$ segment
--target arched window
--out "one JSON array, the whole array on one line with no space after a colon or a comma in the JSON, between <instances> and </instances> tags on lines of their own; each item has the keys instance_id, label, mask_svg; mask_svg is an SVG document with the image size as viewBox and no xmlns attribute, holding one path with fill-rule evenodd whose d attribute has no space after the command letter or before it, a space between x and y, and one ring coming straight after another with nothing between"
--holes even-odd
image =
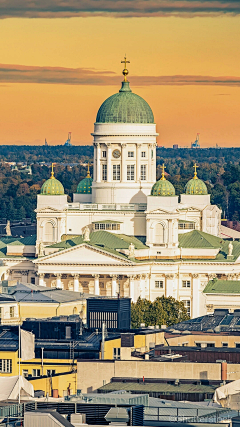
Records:
<instances>
[{"instance_id":1,"label":"arched window","mask_svg":"<svg viewBox=\"0 0 240 427\"><path fill-rule=\"evenodd\" d=\"M155 227L154 234L154 243L156 244L160 244L164 243L164 227L161 223L157 223Z\"/></svg>"},{"instance_id":2,"label":"arched window","mask_svg":"<svg viewBox=\"0 0 240 427\"><path fill-rule=\"evenodd\" d=\"M55 241L54 236L55 238L54 233L54 227L52 223L51 222L47 222L45 225L45 242L53 242Z\"/></svg>"}]
</instances>

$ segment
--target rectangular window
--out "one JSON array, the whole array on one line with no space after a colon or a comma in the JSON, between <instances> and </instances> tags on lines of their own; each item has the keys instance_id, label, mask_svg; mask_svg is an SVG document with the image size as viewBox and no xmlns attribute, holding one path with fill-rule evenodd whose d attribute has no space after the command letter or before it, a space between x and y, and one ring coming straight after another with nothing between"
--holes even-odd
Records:
<instances>
[{"instance_id":1,"label":"rectangular window","mask_svg":"<svg viewBox=\"0 0 240 427\"><path fill-rule=\"evenodd\" d=\"M40 377L41 375L40 369L33 369L32 372L32 376L35 377Z\"/></svg>"},{"instance_id":2,"label":"rectangular window","mask_svg":"<svg viewBox=\"0 0 240 427\"><path fill-rule=\"evenodd\" d=\"M101 230L105 230L105 224L100 224L100 228Z\"/></svg>"},{"instance_id":3,"label":"rectangular window","mask_svg":"<svg viewBox=\"0 0 240 427\"><path fill-rule=\"evenodd\" d=\"M135 179L135 165L127 165L127 180L130 181L134 181Z\"/></svg>"},{"instance_id":4,"label":"rectangular window","mask_svg":"<svg viewBox=\"0 0 240 427\"><path fill-rule=\"evenodd\" d=\"M189 280L183 280L182 283L182 287L185 288L190 288L191 286L191 281Z\"/></svg>"},{"instance_id":5,"label":"rectangular window","mask_svg":"<svg viewBox=\"0 0 240 427\"><path fill-rule=\"evenodd\" d=\"M186 309L187 309L187 313L190 318L191 314L191 305L190 300L184 300L181 302L183 302Z\"/></svg>"},{"instance_id":6,"label":"rectangular window","mask_svg":"<svg viewBox=\"0 0 240 427\"><path fill-rule=\"evenodd\" d=\"M50 370L46 370L48 371L46 372L48 377L55 375L55 370L49 369Z\"/></svg>"},{"instance_id":7,"label":"rectangular window","mask_svg":"<svg viewBox=\"0 0 240 427\"><path fill-rule=\"evenodd\" d=\"M120 164L116 165L113 165L113 180L115 181L117 181L115 180L120 181Z\"/></svg>"},{"instance_id":8,"label":"rectangular window","mask_svg":"<svg viewBox=\"0 0 240 427\"><path fill-rule=\"evenodd\" d=\"M118 360L120 360L120 353L121 349L119 348L113 348L113 359Z\"/></svg>"},{"instance_id":9,"label":"rectangular window","mask_svg":"<svg viewBox=\"0 0 240 427\"><path fill-rule=\"evenodd\" d=\"M153 159L154 155L154 153L152 149L151 151L151 159Z\"/></svg>"},{"instance_id":10,"label":"rectangular window","mask_svg":"<svg viewBox=\"0 0 240 427\"><path fill-rule=\"evenodd\" d=\"M145 152L141 152L141 157L146 157L146 152L144 151Z\"/></svg>"},{"instance_id":11,"label":"rectangular window","mask_svg":"<svg viewBox=\"0 0 240 427\"><path fill-rule=\"evenodd\" d=\"M103 181L107 181L107 166L108 165L104 164L102 166L102 179Z\"/></svg>"},{"instance_id":12,"label":"rectangular window","mask_svg":"<svg viewBox=\"0 0 240 427\"><path fill-rule=\"evenodd\" d=\"M228 347L228 343L227 342L223 342L222 345L222 347Z\"/></svg>"},{"instance_id":13,"label":"rectangular window","mask_svg":"<svg viewBox=\"0 0 240 427\"><path fill-rule=\"evenodd\" d=\"M10 359L0 359L0 372L5 373L12 373L12 360Z\"/></svg>"},{"instance_id":14,"label":"rectangular window","mask_svg":"<svg viewBox=\"0 0 240 427\"><path fill-rule=\"evenodd\" d=\"M10 309L10 318L14 318L14 317L15 312L14 314L15 309L14 311L15 307L11 306Z\"/></svg>"},{"instance_id":15,"label":"rectangular window","mask_svg":"<svg viewBox=\"0 0 240 427\"><path fill-rule=\"evenodd\" d=\"M94 227L95 230L99 230L99 224L95 224Z\"/></svg>"},{"instance_id":16,"label":"rectangular window","mask_svg":"<svg viewBox=\"0 0 240 427\"><path fill-rule=\"evenodd\" d=\"M107 157L107 152L106 151L102 151L102 157L105 158Z\"/></svg>"},{"instance_id":17,"label":"rectangular window","mask_svg":"<svg viewBox=\"0 0 240 427\"><path fill-rule=\"evenodd\" d=\"M146 165L141 165L141 180L146 180Z\"/></svg>"},{"instance_id":18,"label":"rectangular window","mask_svg":"<svg viewBox=\"0 0 240 427\"><path fill-rule=\"evenodd\" d=\"M240 348L240 343L235 343L236 348Z\"/></svg>"},{"instance_id":19,"label":"rectangular window","mask_svg":"<svg viewBox=\"0 0 240 427\"><path fill-rule=\"evenodd\" d=\"M215 347L215 343L207 343L207 347Z\"/></svg>"},{"instance_id":20,"label":"rectangular window","mask_svg":"<svg viewBox=\"0 0 240 427\"><path fill-rule=\"evenodd\" d=\"M192 222L188 223L180 223L179 221L178 225L178 229L195 229L195 223L190 223Z\"/></svg>"},{"instance_id":21,"label":"rectangular window","mask_svg":"<svg viewBox=\"0 0 240 427\"><path fill-rule=\"evenodd\" d=\"M31 284L35 284L35 277L31 277Z\"/></svg>"},{"instance_id":22,"label":"rectangular window","mask_svg":"<svg viewBox=\"0 0 240 427\"><path fill-rule=\"evenodd\" d=\"M132 157L133 159L134 155L134 152L132 151L128 151L128 157Z\"/></svg>"},{"instance_id":23,"label":"rectangular window","mask_svg":"<svg viewBox=\"0 0 240 427\"><path fill-rule=\"evenodd\" d=\"M163 289L164 285L163 286L163 281L155 281L155 288L158 288Z\"/></svg>"},{"instance_id":24,"label":"rectangular window","mask_svg":"<svg viewBox=\"0 0 240 427\"><path fill-rule=\"evenodd\" d=\"M106 225L106 229L108 230L112 230L111 229L112 224L107 223Z\"/></svg>"}]
</instances>

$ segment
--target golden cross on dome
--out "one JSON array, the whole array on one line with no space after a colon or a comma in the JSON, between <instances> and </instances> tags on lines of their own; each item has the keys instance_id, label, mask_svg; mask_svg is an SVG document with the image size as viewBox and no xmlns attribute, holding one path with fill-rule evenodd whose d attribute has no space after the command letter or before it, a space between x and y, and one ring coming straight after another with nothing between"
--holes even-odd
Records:
<instances>
[{"instance_id":1,"label":"golden cross on dome","mask_svg":"<svg viewBox=\"0 0 240 427\"><path fill-rule=\"evenodd\" d=\"M56 164L57 163L52 163L52 167L51 165L52 169L51 174L51 178L54 178L54 167Z\"/></svg>"},{"instance_id":2,"label":"golden cross on dome","mask_svg":"<svg viewBox=\"0 0 240 427\"><path fill-rule=\"evenodd\" d=\"M166 180L165 175L165 171L164 171L166 167L165 167L164 163L161 167L162 169L162 175L161 180Z\"/></svg>"},{"instance_id":3,"label":"golden cross on dome","mask_svg":"<svg viewBox=\"0 0 240 427\"><path fill-rule=\"evenodd\" d=\"M89 161L88 163L88 167L87 174L87 178L90 178L91 177L90 174Z\"/></svg>"},{"instance_id":4,"label":"golden cross on dome","mask_svg":"<svg viewBox=\"0 0 240 427\"><path fill-rule=\"evenodd\" d=\"M122 73L124 76L124 82L127 82L127 76L129 73L129 72L126 67L127 63L130 63L130 61L127 61L126 55L125 53L124 61L122 61L120 62L125 64L125 67Z\"/></svg>"},{"instance_id":5,"label":"golden cross on dome","mask_svg":"<svg viewBox=\"0 0 240 427\"><path fill-rule=\"evenodd\" d=\"M192 179L198 179L197 174L197 168L200 166L197 166L196 162L193 167L195 169L194 174L194 178Z\"/></svg>"}]
</instances>

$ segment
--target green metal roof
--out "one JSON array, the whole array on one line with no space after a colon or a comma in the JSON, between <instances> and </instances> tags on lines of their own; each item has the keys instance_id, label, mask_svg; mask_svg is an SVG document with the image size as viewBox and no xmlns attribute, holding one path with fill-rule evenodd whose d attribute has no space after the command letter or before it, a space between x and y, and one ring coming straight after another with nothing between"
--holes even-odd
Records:
<instances>
[{"instance_id":1,"label":"green metal roof","mask_svg":"<svg viewBox=\"0 0 240 427\"><path fill-rule=\"evenodd\" d=\"M236 280L218 280L214 279L214 280L209 281L203 292L205 293L214 294L240 294L240 281Z\"/></svg>"},{"instance_id":2,"label":"green metal roof","mask_svg":"<svg viewBox=\"0 0 240 427\"><path fill-rule=\"evenodd\" d=\"M24 246L35 245L36 243L36 235L31 235L33 236L30 236L22 238L18 238L10 236L2 237L0 240L0 258L23 258L22 256L7 256L7 246L10 245L26 245ZM25 256L23 257L26 258Z\"/></svg>"},{"instance_id":3,"label":"green metal roof","mask_svg":"<svg viewBox=\"0 0 240 427\"><path fill-rule=\"evenodd\" d=\"M154 117L151 109L147 102L142 98L132 92L129 86L129 82L122 82L122 87L119 92L111 96L105 100L99 109L97 115L96 119L96 123L140 123L138 124L154 123Z\"/></svg>"},{"instance_id":4,"label":"green metal roof","mask_svg":"<svg viewBox=\"0 0 240 427\"><path fill-rule=\"evenodd\" d=\"M179 383L177 386L172 384L164 383L154 383L142 382L138 383L134 382L117 382L113 381L97 389L102 392L109 392L121 390L125 390L129 392L146 393L158 393L163 394L188 393L213 393L217 387L211 385L191 384L183 384Z\"/></svg>"},{"instance_id":5,"label":"green metal roof","mask_svg":"<svg viewBox=\"0 0 240 427\"><path fill-rule=\"evenodd\" d=\"M76 236L69 239L67 235L65 236L66 240L49 246L52 248L67 249L71 247L85 243L89 244L91 246L96 247L105 251L113 254L125 259L128 259L128 256L118 252L117 249L128 249L130 244L133 243L136 249L143 249L148 247L143 244L140 240L133 236L127 236L123 234L118 234L116 235L113 233L105 231L98 231L90 234L90 241L85 242L82 235Z\"/></svg>"},{"instance_id":6,"label":"green metal roof","mask_svg":"<svg viewBox=\"0 0 240 427\"><path fill-rule=\"evenodd\" d=\"M187 233L181 234L179 234L179 246L183 248L220 248L222 247L224 243L224 239L212 235L198 230L194 230L192 231Z\"/></svg>"}]
</instances>

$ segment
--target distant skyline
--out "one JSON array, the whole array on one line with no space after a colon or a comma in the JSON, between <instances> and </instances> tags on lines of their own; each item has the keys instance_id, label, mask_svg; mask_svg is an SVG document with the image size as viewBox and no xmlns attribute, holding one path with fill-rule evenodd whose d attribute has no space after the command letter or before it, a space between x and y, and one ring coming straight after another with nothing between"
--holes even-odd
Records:
<instances>
[{"instance_id":1,"label":"distant skyline","mask_svg":"<svg viewBox=\"0 0 240 427\"><path fill-rule=\"evenodd\" d=\"M214 1L205 2L188 0L184 1L158 0L143 1L133 0L117 2L101 0L80 1L70 0L67 5L54 0L45 0L39 4L24 0L12 0L7 4L0 0L0 44L1 54L0 75L1 121L0 144L44 144L45 137L51 145L62 144L67 140L68 131L72 131L72 144L92 144L91 134L98 109L106 98L119 90L122 79L123 58L125 54L130 61L128 78L132 90L144 98L152 108L159 135L157 145L170 147L174 144L189 146L195 140L196 134L200 132L200 144L202 148L209 146L240 146L240 122L239 118L240 100L240 1Z\"/></svg>"}]
</instances>

